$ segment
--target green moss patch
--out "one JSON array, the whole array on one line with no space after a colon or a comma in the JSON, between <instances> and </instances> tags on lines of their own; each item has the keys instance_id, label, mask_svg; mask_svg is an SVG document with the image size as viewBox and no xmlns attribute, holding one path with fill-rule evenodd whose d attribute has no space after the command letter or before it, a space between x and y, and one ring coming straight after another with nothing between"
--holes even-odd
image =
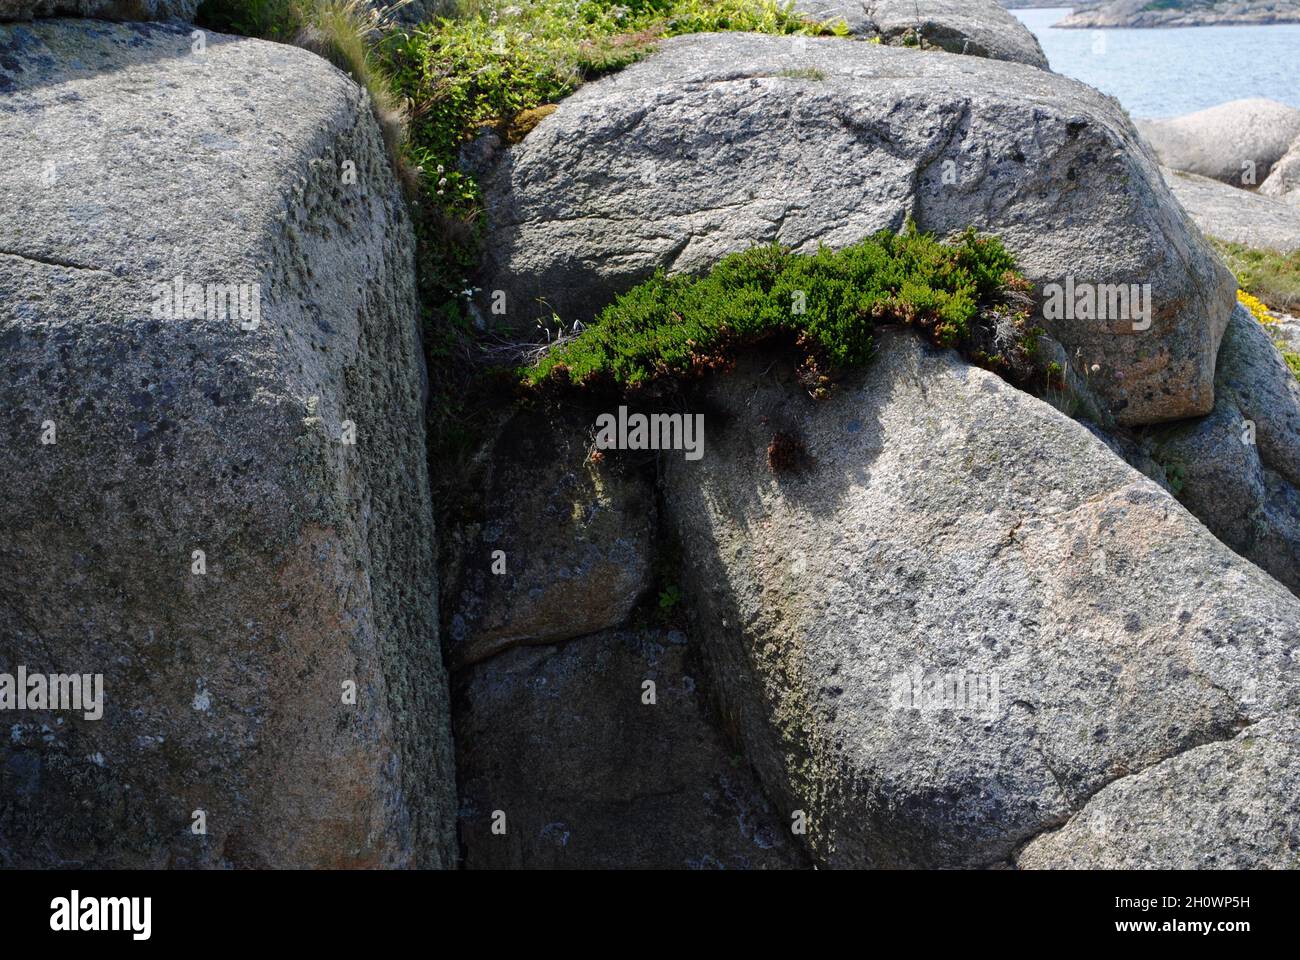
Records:
<instances>
[{"instance_id":1,"label":"green moss patch","mask_svg":"<svg viewBox=\"0 0 1300 960\"><path fill-rule=\"evenodd\" d=\"M958 348L984 366L1008 372L1024 368L1041 331L1028 327L1028 286L1002 242L967 231L950 244L910 228L898 234L882 233L836 252L825 247L810 255L799 255L773 245L728 256L702 277L656 275L611 303L583 332L551 349L535 364L519 371L525 385L611 386L631 391L661 380L682 380L729 367L738 349L772 340L788 341L798 352L800 377L814 396L823 396L836 372L865 364L873 354L873 330L881 324L900 323L918 328L937 344Z\"/></svg>"}]
</instances>

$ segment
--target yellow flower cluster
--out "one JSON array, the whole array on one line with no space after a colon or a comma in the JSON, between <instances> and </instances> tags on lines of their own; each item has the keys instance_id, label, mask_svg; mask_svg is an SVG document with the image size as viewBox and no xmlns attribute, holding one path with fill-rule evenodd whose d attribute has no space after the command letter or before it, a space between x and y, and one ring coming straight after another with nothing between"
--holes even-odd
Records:
<instances>
[{"instance_id":1,"label":"yellow flower cluster","mask_svg":"<svg viewBox=\"0 0 1300 960\"><path fill-rule=\"evenodd\" d=\"M1270 313L1267 307L1262 301L1243 290L1238 289L1237 300L1249 310L1254 317L1263 325L1273 325L1277 323L1277 319Z\"/></svg>"}]
</instances>

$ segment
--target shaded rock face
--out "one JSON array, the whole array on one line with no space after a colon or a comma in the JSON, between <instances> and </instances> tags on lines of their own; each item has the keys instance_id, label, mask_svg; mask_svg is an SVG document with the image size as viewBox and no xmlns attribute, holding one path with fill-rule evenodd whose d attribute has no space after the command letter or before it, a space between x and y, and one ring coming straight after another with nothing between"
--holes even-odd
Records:
<instances>
[{"instance_id":1,"label":"shaded rock face","mask_svg":"<svg viewBox=\"0 0 1300 960\"><path fill-rule=\"evenodd\" d=\"M1267 178L1260 186L1258 193L1280 199L1294 206L1300 206L1300 139L1298 139L1288 152L1272 168Z\"/></svg>"},{"instance_id":2,"label":"shaded rock face","mask_svg":"<svg viewBox=\"0 0 1300 960\"><path fill-rule=\"evenodd\" d=\"M808 846L819 862L833 866L914 867L981 866L1007 862L1025 841L1068 820L1109 783L1200 745L1232 738L1247 724L1296 709L1300 603L1270 576L1227 549L1163 490L1125 465L1083 427L998 379L903 333L883 336L877 360L818 406L761 358L712 386L706 418L710 454L696 464L668 460L664 499L686 559L687 598L728 725L735 728L773 803L809 816ZM807 451L802 469L774 477L764 463L774 430L798 437ZM1255 782L1262 809L1279 785Z\"/></svg>"},{"instance_id":3,"label":"shaded rock face","mask_svg":"<svg viewBox=\"0 0 1300 960\"><path fill-rule=\"evenodd\" d=\"M1078 83L1029 67L969 57L947 57L847 41L730 34L674 38L649 59L579 90L503 156L485 180L488 226L484 295L505 291L509 323L522 327L553 308L566 318L586 318L659 267L675 273L704 271L726 253L775 240L802 252L847 245L881 229L901 229L909 218L940 235L972 225L1002 236L1036 283L1151 284L1151 326L1109 312L1104 319L1055 319L1044 324L1081 371L1101 404L1121 423L1146 423L1207 413L1212 407L1214 358L1235 299L1232 279L1172 197L1124 113L1113 101Z\"/></svg>"},{"instance_id":4,"label":"shaded rock face","mask_svg":"<svg viewBox=\"0 0 1300 960\"><path fill-rule=\"evenodd\" d=\"M758 869L808 865L801 846L762 795L749 767L718 727L685 633L643 626L648 613L636 604L652 586L652 568L667 570L649 461L629 452L590 460L592 414L528 407L514 411L495 427L462 480L469 499L442 536L449 659L452 670L463 865L469 868L697 868Z\"/></svg>"},{"instance_id":5,"label":"shaded rock face","mask_svg":"<svg viewBox=\"0 0 1300 960\"><path fill-rule=\"evenodd\" d=\"M627 630L584 637L564 645L518 648L457 673L453 680L461 796L460 831L466 868L553 868L768 869L806 866L807 862L788 825L765 800L748 766L715 729L704 703L686 637L677 631Z\"/></svg>"},{"instance_id":6,"label":"shaded rock face","mask_svg":"<svg viewBox=\"0 0 1300 960\"><path fill-rule=\"evenodd\" d=\"M1236 188L1208 178L1164 168L1163 172L1171 191L1196 224L1208 235L1258 248L1272 249L1284 252L1300 248L1300 210L1277 198Z\"/></svg>"},{"instance_id":7,"label":"shaded rock face","mask_svg":"<svg viewBox=\"0 0 1300 960\"><path fill-rule=\"evenodd\" d=\"M1045 68L1049 65L1036 38L1022 23L991 0L837 0L796 0L795 9L823 22L843 21L854 36L879 37L882 42L897 45L915 45L918 34L925 44L949 52L1022 63Z\"/></svg>"},{"instance_id":8,"label":"shaded rock face","mask_svg":"<svg viewBox=\"0 0 1300 960\"><path fill-rule=\"evenodd\" d=\"M1151 453L1176 480L1180 501L1226 544L1267 571L1294 592L1300 595L1300 385L1259 323L1242 308L1233 317L1220 352L1216 408L1210 416L1156 435Z\"/></svg>"},{"instance_id":9,"label":"shaded rock face","mask_svg":"<svg viewBox=\"0 0 1300 960\"><path fill-rule=\"evenodd\" d=\"M396 24L414 25L424 23L437 17L449 15L454 7L454 0L411 0L411 2L391 11L391 20ZM389 9L394 0L370 0L370 6L382 13Z\"/></svg>"},{"instance_id":10,"label":"shaded rock face","mask_svg":"<svg viewBox=\"0 0 1300 960\"><path fill-rule=\"evenodd\" d=\"M444 866L454 859L454 785L445 675L439 651L432 523L424 441L412 230L369 107L352 81L320 59L287 45L209 35L205 53L193 54L187 26L49 20L0 29L0 125L7 156L0 179L0 408L0 671L103 674L103 719L62 711L6 713L0 765L0 864L7 866ZM168 299L178 277L196 289L178 305ZM236 285L246 311L228 307L226 285ZM344 183L345 163L355 165L356 184ZM206 833L195 833L195 811L203 811Z\"/></svg>"},{"instance_id":11,"label":"shaded rock face","mask_svg":"<svg viewBox=\"0 0 1300 960\"><path fill-rule=\"evenodd\" d=\"M1033 840L1017 858L1018 867L1028 869L1300 869L1300 725L1293 716L1266 719L1246 729L1231 741L1200 746L1103 788L1066 826Z\"/></svg>"},{"instance_id":12,"label":"shaded rock face","mask_svg":"<svg viewBox=\"0 0 1300 960\"><path fill-rule=\"evenodd\" d=\"M110 20L142 21L176 19L188 21L193 19L201 0L0 0L0 20L26 20L35 17L56 17L60 16L89 17Z\"/></svg>"},{"instance_id":13,"label":"shaded rock face","mask_svg":"<svg viewBox=\"0 0 1300 960\"><path fill-rule=\"evenodd\" d=\"M1300 111L1276 101L1260 98L1234 101L1172 119L1136 121L1136 126L1163 165L1175 170L1207 177L1238 187L1253 188L1265 182L1274 164L1281 160L1300 133Z\"/></svg>"},{"instance_id":14,"label":"shaded rock face","mask_svg":"<svg viewBox=\"0 0 1300 960\"><path fill-rule=\"evenodd\" d=\"M573 420L553 420L539 412L519 412L503 427L479 457L481 473L467 484L479 496L474 515L448 530L445 537L449 659L454 669L522 644L551 644L621 624L650 584L656 528L655 494L649 482L625 464L593 463L588 456L589 430Z\"/></svg>"}]
</instances>

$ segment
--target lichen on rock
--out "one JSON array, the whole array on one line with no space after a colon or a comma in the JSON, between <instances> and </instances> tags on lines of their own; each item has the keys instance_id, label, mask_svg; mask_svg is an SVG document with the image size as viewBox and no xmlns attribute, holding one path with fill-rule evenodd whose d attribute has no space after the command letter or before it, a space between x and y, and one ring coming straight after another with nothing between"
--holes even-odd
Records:
<instances>
[{"instance_id":1,"label":"lichen on rock","mask_svg":"<svg viewBox=\"0 0 1300 960\"><path fill-rule=\"evenodd\" d=\"M0 745L0 768L26 773L0 777L0 863L8 866L273 867L450 866L454 861L454 786L445 676L439 645L411 224L370 108L357 85L322 59L290 46L213 34L196 51L188 25L55 19L0 27L0 124L7 155L0 177L0 402L7 414L0 425L0 664L104 674L106 706L101 721L25 722ZM191 831L194 812L203 811L206 834Z\"/></svg>"}]
</instances>

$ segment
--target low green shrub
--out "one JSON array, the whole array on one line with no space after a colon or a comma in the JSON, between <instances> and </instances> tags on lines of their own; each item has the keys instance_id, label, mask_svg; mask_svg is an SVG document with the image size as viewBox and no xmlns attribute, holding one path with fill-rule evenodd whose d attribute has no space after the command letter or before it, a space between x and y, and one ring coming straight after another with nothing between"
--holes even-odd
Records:
<instances>
[{"instance_id":1,"label":"low green shrub","mask_svg":"<svg viewBox=\"0 0 1300 960\"><path fill-rule=\"evenodd\" d=\"M384 72L407 105L410 122L406 156L420 184L416 223L420 246L421 295L425 312L425 340L430 367L443 372L432 395L430 425L435 449L467 446L475 414L465 399L473 389L475 332L465 307L479 260L482 227L480 188L472 174L461 169L460 148L486 130L495 129L507 143L519 139L546 114L547 108L587 81L642 59L661 38L702 31L745 30L784 34L827 35L847 33L845 27L820 25L794 12L789 0L520 0L477 3L461 2L457 14L390 35L375 48Z\"/></svg>"},{"instance_id":2,"label":"low green shrub","mask_svg":"<svg viewBox=\"0 0 1300 960\"><path fill-rule=\"evenodd\" d=\"M196 20L200 26L223 32L289 43L304 23L304 0L203 0L198 9Z\"/></svg>"},{"instance_id":3,"label":"low green shrub","mask_svg":"<svg viewBox=\"0 0 1300 960\"><path fill-rule=\"evenodd\" d=\"M1238 300L1271 334L1289 368L1300 381L1300 354L1290 350L1277 333L1278 318L1274 314L1289 314L1300 312L1300 249L1288 253L1250 248L1240 244L1210 238L1239 282Z\"/></svg>"},{"instance_id":4,"label":"low green shrub","mask_svg":"<svg viewBox=\"0 0 1300 960\"><path fill-rule=\"evenodd\" d=\"M824 395L836 372L865 364L873 353L873 329L884 323L903 323L919 328L940 345L959 348L978 363L1003 372L1024 372L1041 330L1028 328L1029 284L1017 273L1013 257L996 238L981 237L970 229L950 244L909 227L899 234L884 232L836 252L825 247L810 255L798 255L773 244L725 257L701 277L656 275L609 304L589 327L546 352L537 363L518 371L525 385L612 386L631 391L664 379L683 380L729 366L740 348L772 340L786 341L799 351L801 379L815 397Z\"/></svg>"}]
</instances>

